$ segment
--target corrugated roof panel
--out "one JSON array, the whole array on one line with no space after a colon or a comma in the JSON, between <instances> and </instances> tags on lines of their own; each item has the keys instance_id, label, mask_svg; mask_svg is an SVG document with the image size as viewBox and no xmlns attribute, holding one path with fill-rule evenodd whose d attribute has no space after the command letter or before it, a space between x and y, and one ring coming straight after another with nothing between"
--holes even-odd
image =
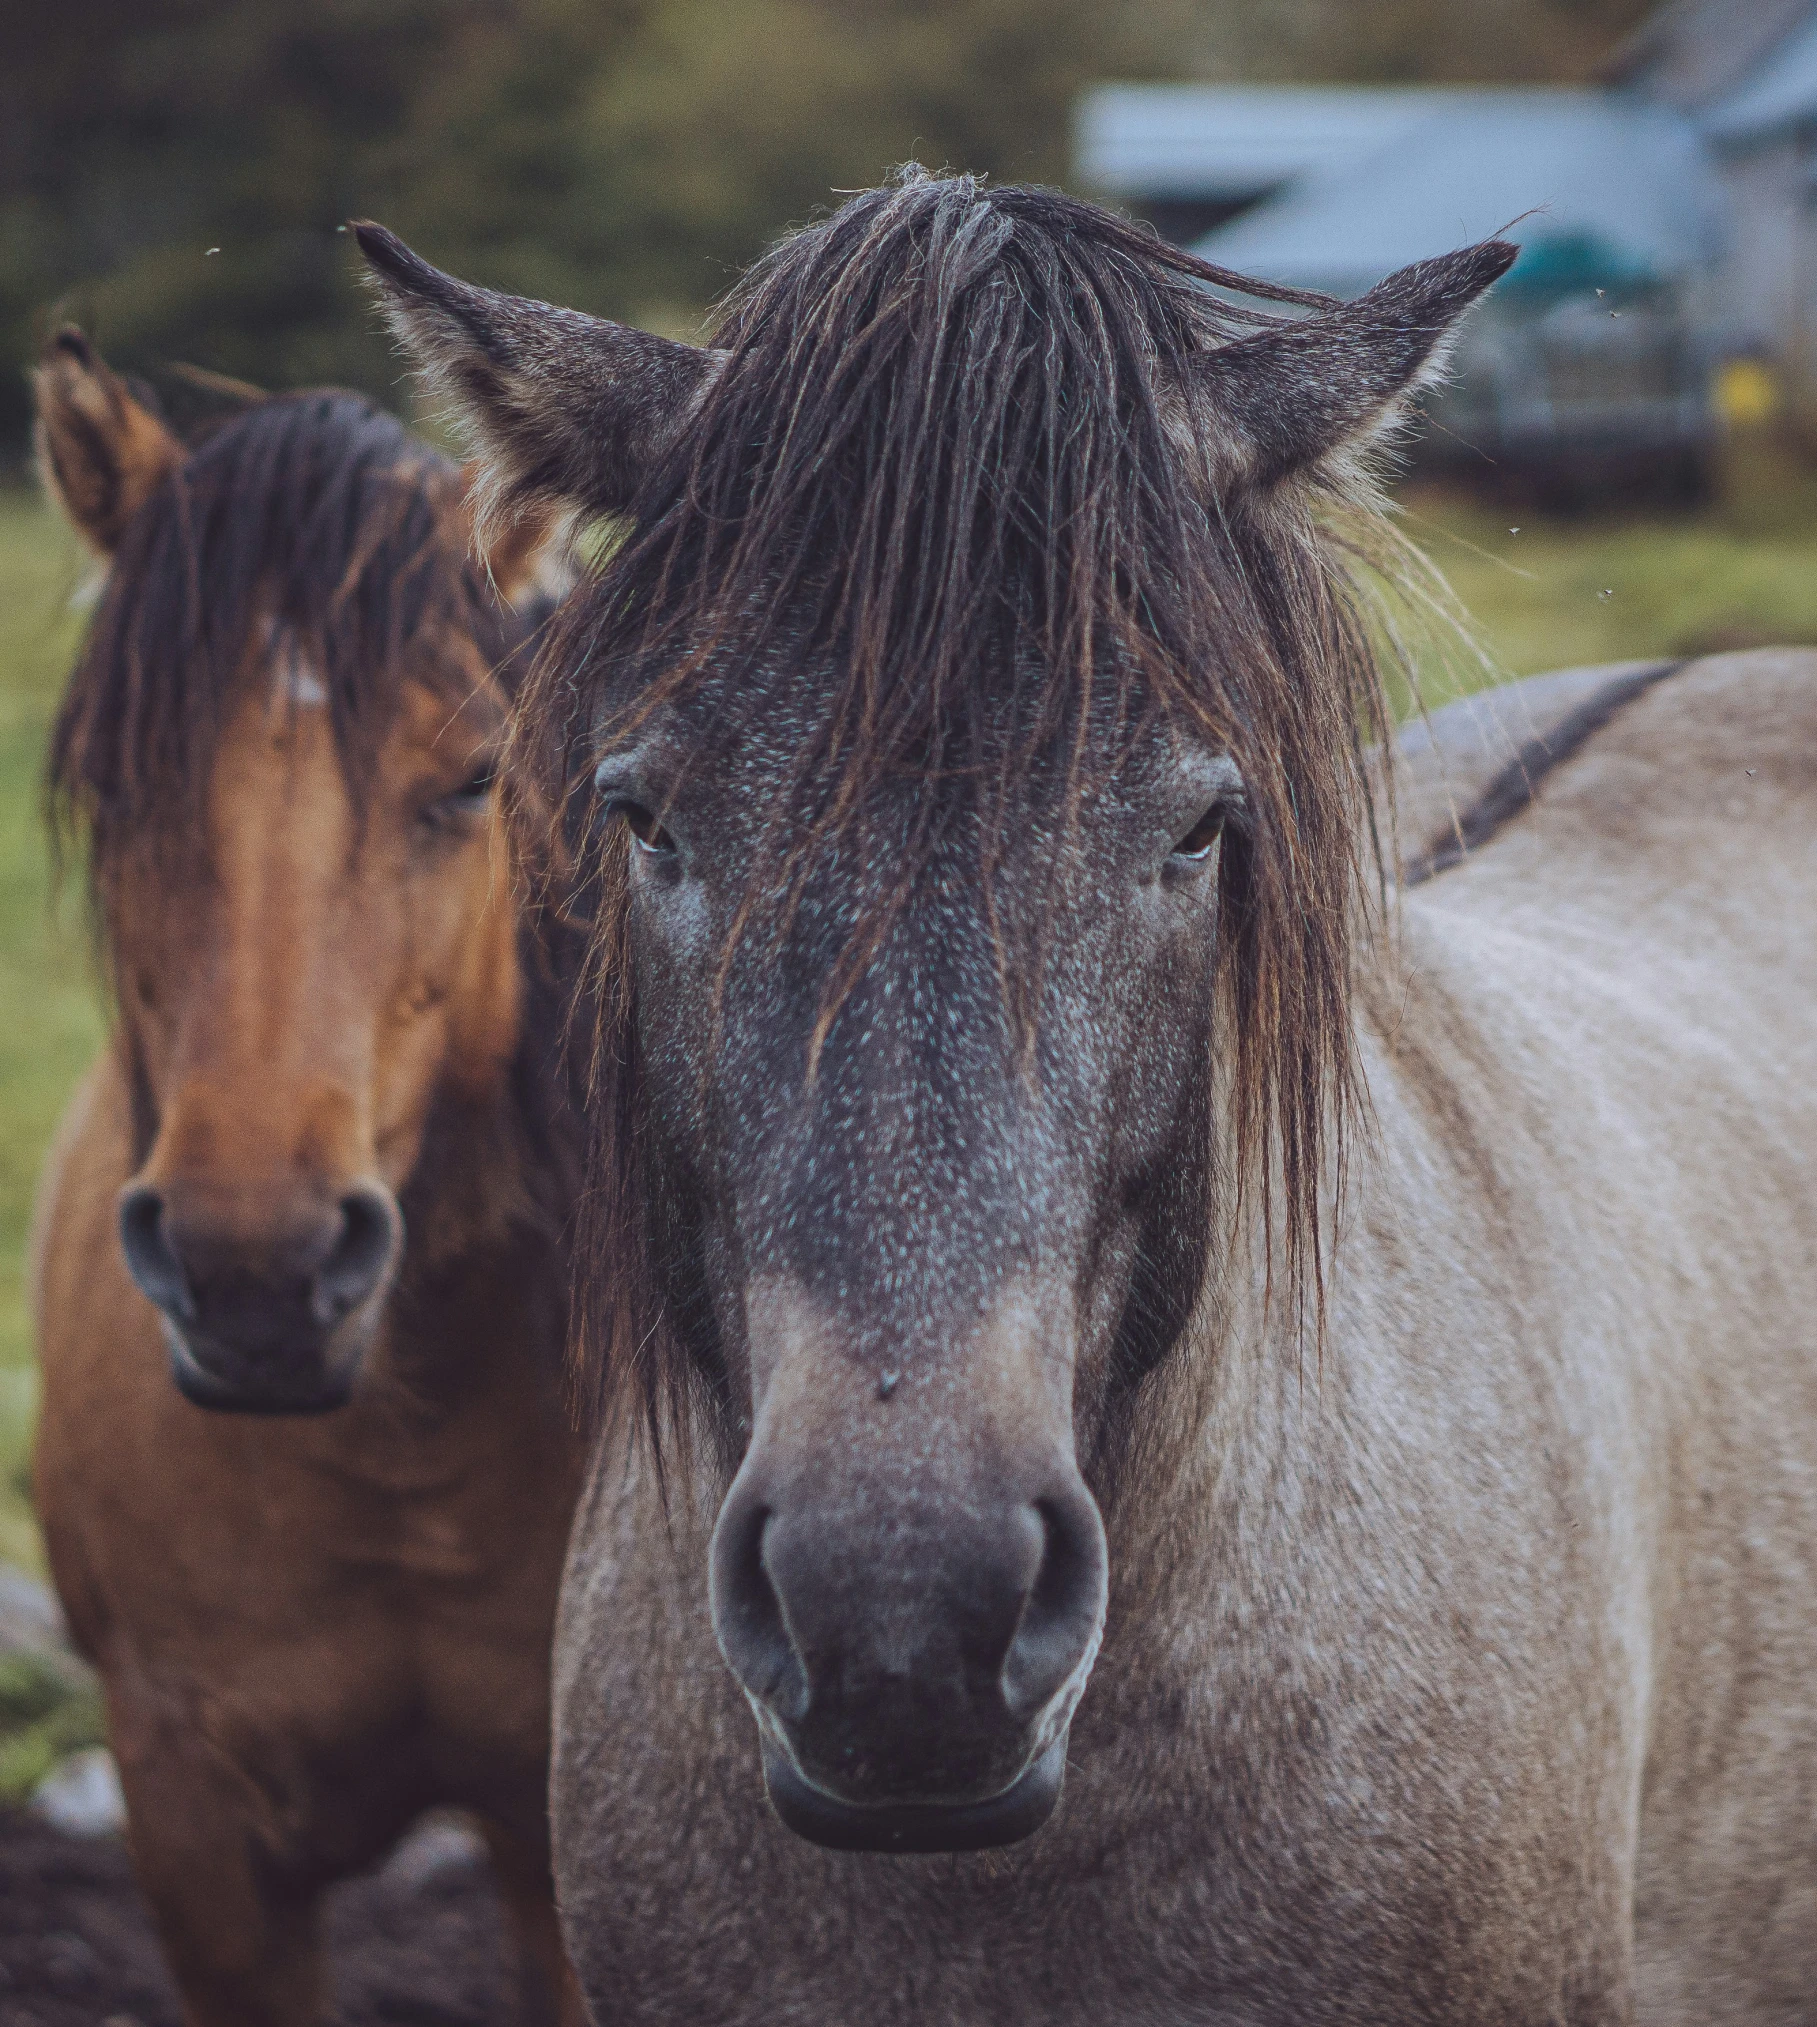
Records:
<instances>
[{"instance_id":1,"label":"corrugated roof panel","mask_svg":"<svg viewBox=\"0 0 1817 2027\"><path fill-rule=\"evenodd\" d=\"M1262 193L1296 177L1335 169L1373 153L1429 113L1443 92L1332 87L1106 85L1084 93L1075 113L1075 170L1083 181L1104 193L1128 199L1147 197L1237 198Z\"/></svg>"},{"instance_id":2,"label":"corrugated roof panel","mask_svg":"<svg viewBox=\"0 0 1817 2027\"><path fill-rule=\"evenodd\" d=\"M1608 243L1628 259L1669 277L1703 265L1715 250L1723 215L1720 189L1690 122L1668 108L1577 90L1453 93L1424 120L1358 165L1314 176L1209 235L1193 250L1239 271L1344 295L1357 294L1400 266L1500 232L1521 242L1573 233Z\"/></svg>"}]
</instances>

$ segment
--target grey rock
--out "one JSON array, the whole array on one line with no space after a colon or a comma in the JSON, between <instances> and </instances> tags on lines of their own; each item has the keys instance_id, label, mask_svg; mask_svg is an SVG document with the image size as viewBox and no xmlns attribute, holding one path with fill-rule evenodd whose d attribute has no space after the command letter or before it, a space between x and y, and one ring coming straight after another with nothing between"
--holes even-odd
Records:
<instances>
[{"instance_id":1,"label":"grey rock","mask_svg":"<svg viewBox=\"0 0 1817 2027\"><path fill-rule=\"evenodd\" d=\"M91 1837L118 1834L126 1827L126 1806L115 1762L106 1748L94 1747L69 1755L48 1773L33 1793L31 1808L41 1819L68 1835Z\"/></svg>"},{"instance_id":2,"label":"grey rock","mask_svg":"<svg viewBox=\"0 0 1817 2027\"><path fill-rule=\"evenodd\" d=\"M381 1870L384 1879L414 1892L450 1876L485 1866L490 1860L484 1839L468 1818L451 1811L435 1811L423 1816L399 1842Z\"/></svg>"},{"instance_id":3,"label":"grey rock","mask_svg":"<svg viewBox=\"0 0 1817 2027\"><path fill-rule=\"evenodd\" d=\"M72 1695L93 1691L97 1685L93 1672L70 1647L66 1623L52 1589L12 1565L0 1561L0 1662L23 1655L45 1664Z\"/></svg>"},{"instance_id":4,"label":"grey rock","mask_svg":"<svg viewBox=\"0 0 1817 2027\"><path fill-rule=\"evenodd\" d=\"M0 1563L0 1657L22 1652L36 1653L67 1647L67 1637L61 1610L51 1589L10 1564Z\"/></svg>"}]
</instances>

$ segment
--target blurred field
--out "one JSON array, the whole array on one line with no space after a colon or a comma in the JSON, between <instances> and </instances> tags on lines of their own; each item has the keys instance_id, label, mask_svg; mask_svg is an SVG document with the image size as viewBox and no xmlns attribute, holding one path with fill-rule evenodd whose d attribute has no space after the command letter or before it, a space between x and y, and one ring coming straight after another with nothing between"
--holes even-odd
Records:
<instances>
[{"instance_id":1,"label":"blurred field","mask_svg":"<svg viewBox=\"0 0 1817 2027\"><path fill-rule=\"evenodd\" d=\"M1655 519L1551 519L1517 509L1495 510L1459 495L1409 488L1403 525L1441 570L1471 617L1492 663L1508 676L1631 657L1692 654L1789 642L1817 642L1817 473L1793 447L1764 438L1730 448L1722 502L1694 515ZM1427 703L1442 702L1458 685L1448 666L1426 678ZM1470 688L1486 678L1470 669L1460 679Z\"/></svg>"},{"instance_id":2,"label":"blurred field","mask_svg":"<svg viewBox=\"0 0 1817 2027\"><path fill-rule=\"evenodd\" d=\"M78 545L29 493L0 491L0 1556L32 1566L38 1555L24 1488L33 1391L29 1336L24 1307L24 1253L32 1189L43 1150L70 1089L95 1047L101 1030L91 992L79 894L68 896L53 920L37 785L46 730L80 627L70 603L85 569Z\"/></svg>"},{"instance_id":3,"label":"blurred field","mask_svg":"<svg viewBox=\"0 0 1817 2027\"><path fill-rule=\"evenodd\" d=\"M1406 528L1427 549L1471 614L1490 669L1511 676L1578 663L1817 639L1817 475L1788 449L1764 440L1733 453L1725 502L1692 517L1553 521L1417 488L1408 493ZM100 1036L77 893L51 915L37 778L48 717L80 628L70 604L84 567L75 544L29 494L0 491L0 1556L33 1565L38 1559L23 1476L34 1388L23 1294L23 1254L35 1171L59 1111ZM1423 678L1431 704L1488 679L1488 670L1452 653Z\"/></svg>"}]
</instances>

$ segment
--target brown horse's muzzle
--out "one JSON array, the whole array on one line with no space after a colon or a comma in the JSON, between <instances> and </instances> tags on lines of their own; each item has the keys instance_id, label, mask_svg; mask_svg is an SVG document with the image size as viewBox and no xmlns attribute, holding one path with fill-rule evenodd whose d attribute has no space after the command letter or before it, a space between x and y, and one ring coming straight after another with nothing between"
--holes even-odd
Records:
<instances>
[{"instance_id":1,"label":"brown horse's muzzle","mask_svg":"<svg viewBox=\"0 0 1817 2027\"><path fill-rule=\"evenodd\" d=\"M344 1404L376 1326L381 1298L402 1247L402 1219L391 1191L372 1181L353 1184L336 1193L284 1192L261 1204L259 1191L237 1192L230 1200L174 1182L161 1188L142 1182L123 1191L119 1213L122 1245L131 1277L160 1312L177 1385L192 1402L218 1410L273 1414L322 1412Z\"/></svg>"},{"instance_id":2,"label":"brown horse's muzzle","mask_svg":"<svg viewBox=\"0 0 1817 2027\"><path fill-rule=\"evenodd\" d=\"M899 1851L975 1848L1017 1841L1044 1823L1060 1792L1066 1734L1100 1638L1108 1586L1102 1519L1075 1465L1062 1402L1038 1383L1047 1364L1025 1331L989 1325L954 1358L881 1378L816 1326L793 1328L770 1373L751 1447L722 1509L712 1542L712 1606L719 1645L757 1713L770 1798L790 1829L835 1848Z\"/></svg>"}]
</instances>

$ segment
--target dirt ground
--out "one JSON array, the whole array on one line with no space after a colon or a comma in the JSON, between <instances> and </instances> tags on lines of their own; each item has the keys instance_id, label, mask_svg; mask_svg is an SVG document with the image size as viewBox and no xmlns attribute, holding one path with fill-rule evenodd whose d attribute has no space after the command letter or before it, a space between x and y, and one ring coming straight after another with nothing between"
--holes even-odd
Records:
<instances>
[{"instance_id":1,"label":"dirt ground","mask_svg":"<svg viewBox=\"0 0 1817 2027\"><path fill-rule=\"evenodd\" d=\"M179 2027L175 1998L124 1850L116 1839L75 1839L17 1812L0 1812L0 2027ZM337 2021L340 2027L485 2027L508 2018L498 1907L484 1864L458 1864L413 1883L381 1875L338 1890L328 1918Z\"/></svg>"}]
</instances>

